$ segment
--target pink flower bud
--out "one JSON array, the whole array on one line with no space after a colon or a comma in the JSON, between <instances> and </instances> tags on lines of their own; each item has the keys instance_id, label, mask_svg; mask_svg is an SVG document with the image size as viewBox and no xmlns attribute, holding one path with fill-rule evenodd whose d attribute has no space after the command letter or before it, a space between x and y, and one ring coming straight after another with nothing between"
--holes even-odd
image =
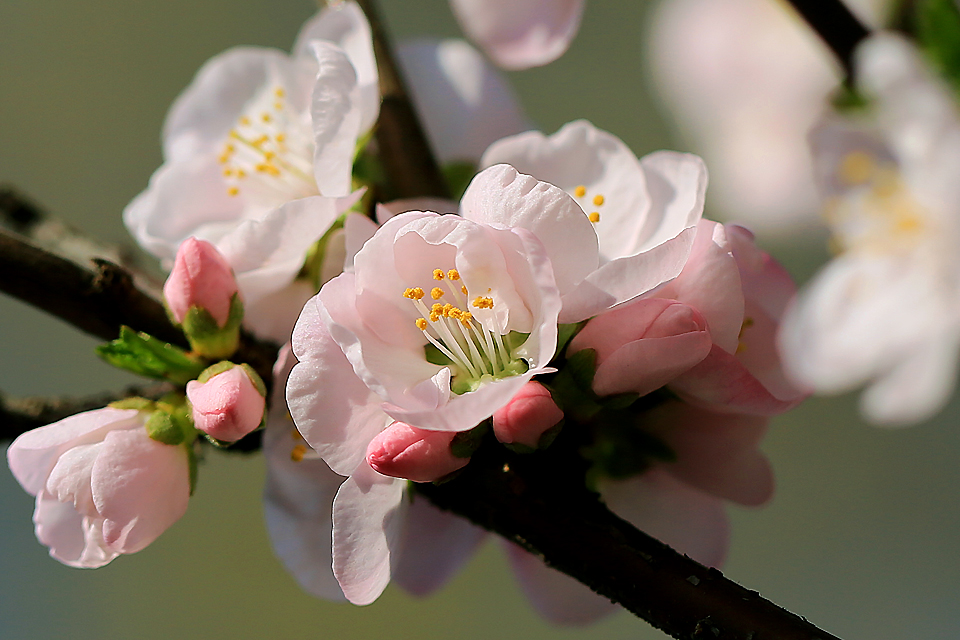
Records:
<instances>
[{"instance_id":1,"label":"pink flower bud","mask_svg":"<svg viewBox=\"0 0 960 640\"><path fill-rule=\"evenodd\" d=\"M265 398L241 366L235 366L230 369L214 376L205 382L191 381L187 383L186 394L193 408L193 418L196 428L217 440L225 442L234 442L256 429L261 423L265 407Z\"/></svg>"},{"instance_id":2,"label":"pink flower bud","mask_svg":"<svg viewBox=\"0 0 960 640\"><path fill-rule=\"evenodd\" d=\"M366 459L371 468L383 475L411 480L415 482L433 482L463 467L469 462L469 458L455 457L451 451L451 443L457 432L424 430L399 422L394 422L374 438L368 445Z\"/></svg>"},{"instance_id":3,"label":"pink flower bud","mask_svg":"<svg viewBox=\"0 0 960 640\"><path fill-rule=\"evenodd\" d=\"M524 385L511 401L493 414L493 424L494 432L499 441L508 444L521 444L537 449L542 434L559 423L564 415L553 399L548 389L538 382L531 381Z\"/></svg>"},{"instance_id":4,"label":"pink flower bud","mask_svg":"<svg viewBox=\"0 0 960 640\"><path fill-rule=\"evenodd\" d=\"M191 237L181 243L176 256L174 266L163 288L165 298L169 308L177 322L182 324L190 308L196 306L206 309L222 328L229 319L232 298L239 289L230 266L225 259L213 245L208 242Z\"/></svg>"}]
</instances>

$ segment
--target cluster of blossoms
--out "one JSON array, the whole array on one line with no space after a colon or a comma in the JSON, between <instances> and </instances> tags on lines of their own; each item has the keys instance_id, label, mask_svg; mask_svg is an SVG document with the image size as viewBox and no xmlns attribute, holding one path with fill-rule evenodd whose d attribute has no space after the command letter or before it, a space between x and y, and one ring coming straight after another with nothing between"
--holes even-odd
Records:
<instances>
[{"instance_id":1,"label":"cluster of blossoms","mask_svg":"<svg viewBox=\"0 0 960 640\"><path fill-rule=\"evenodd\" d=\"M724 501L760 506L773 492L772 468L758 448L769 417L799 404L806 392L786 377L775 345L778 329L795 291L791 279L745 228L702 219L708 172L696 155L662 151L638 158L622 141L584 121L574 121L548 137L529 128L505 85L466 42L421 43L402 54L432 143L441 161L473 164L472 177L459 203L434 200L376 203L377 183L359 171L380 106L370 27L356 3L342 2L307 21L291 53L238 47L210 60L173 106L164 129L164 163L123 215L138 243L173 268L163 292L172 321L183 329L191 352L128 330L100 352L110 363L169 382L172 391L159 399L133 398L23 434L8 450L9 465L25 489L37 497L36 532L55 558L73 566L94 567L145 547L183 514L194 486L202 440L223 448L261 429L269 474L265 494L267 523L277 554L306 590L324 598L369 604L393 581L416 594L429 593L454 573L485 536L474 524L431 506L410 484L447 480L468 464L479 446L507 446L518 455L547 455L558 438L572 442L588 468L583 481L614 513L708 566L722 564L729 541ZM465 29L497 62L513 67L544 63L564 51L580 20L581 2L519 2L537 20L513 21L514 33L496 23L507 2L453 2ZM545 616L560 622L589 622L613 605L511 544L507 553L526 593ZM859 204L892 187L882 170L897 156L876 146L855 147L870 158L838 159L847 220ZM249 365L234 363L242 328L282 344L269 388ZM884 247L862 224L844 231ZM824 354L845 358L827 344Z\"/></svg>"}]
</instances>

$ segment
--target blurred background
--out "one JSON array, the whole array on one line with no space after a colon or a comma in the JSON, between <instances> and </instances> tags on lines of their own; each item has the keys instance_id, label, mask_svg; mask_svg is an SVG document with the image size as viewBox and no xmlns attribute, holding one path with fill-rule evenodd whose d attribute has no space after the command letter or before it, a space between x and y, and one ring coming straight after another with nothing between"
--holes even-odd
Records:
<instances>
[{"instance_id":1,"label":"blurred background","mask_svg":"<svg viewBox=\"0 0 960 640\"><path fill-rule=\"evenodd\" d=\"M496 544L491 541L449 585L431 598L414 599L392 586L375 604L363 608L321 602L301 592L270 552L259 499L265 470L261 458L211 454L201 469L199 487L186 516L146 550L93 572L62 567L33 539L32 502L4 467L0 472L0 640L74 639L317 638L625 638L656 639L664 636L623 611L587 629L559 629L542 622L525 603ZM763 447L777 470L778 493L764 510L731 509L733 537L726 575L845 639L960 638L960 516L960 404L955 401L932 422L904 430L883 430L861 423L852 397L813 400L774 421ZM306 0L167 0L159 4L113 0L3 1L0 9L0 182L16 186L53 214L97 237L131 246L119 213L161 163L159 137L165 110L207 58L237 43L289 48L300 25L316 8ZM586 118L621 137L639 156L662 147L705 152L713 177L749 172L711 148L702 122L782 116L786 105L753 97L754 115L722 111L730 106L700 98L701 117L653 98L658 92L676 99L688 91L675 85L757 88L752 69L798 38L816 60L817 41L780 14L794 35L780 38L774 28L730 33L762 33L766 49L738 53L728 64L709 36L698 32L669 46L658 42L676 26L682 4L703 18L705 5L676 0L669 13L648 1L588 2L580 34L567 55L545 68L509 74L529 117L549 134L571 119ZM101 363L93 354L94 340L14 300L0 296L0 390L10 395L69 395L116 389L133 380ZM795 206L784 225L763 217L763 206L748 203L750 191L710 187L707 207L710 217L747 220L760 232L759 241L803 281L826 259L825 240L811 205ZM445 0L383 0L386 22L396 38L460 35ZM730 78L698 80L684 56L698 52ZM817 60L819 80L806 91L818 100L830 88L831 66ZM803 76L784 53L780 87L796 88ZM758 142L761 165L781 156ZM674 83L657 89L654 78ZM787 117L774 133L791 127ZM661 52L651 65L651 47Z\"/></svg>"}]
</instances>

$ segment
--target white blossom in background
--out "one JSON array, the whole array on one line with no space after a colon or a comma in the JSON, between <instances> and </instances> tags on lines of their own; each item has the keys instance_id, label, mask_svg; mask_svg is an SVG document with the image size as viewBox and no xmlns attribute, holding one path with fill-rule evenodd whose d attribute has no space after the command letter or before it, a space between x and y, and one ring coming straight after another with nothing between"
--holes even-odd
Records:
<instances>
[{"instance_id":1,"label":"white blossom in background","mask_svg":"<svg viewBox=\"0 0 960 640\"><path fill-rule=\"evenodd\" d=\"M379 93L369 25L355 2L325 8L304 25L290 54L264 47L236 47L209 60L168 112L163 135L164 164L152 175L148 188L133 200L124 211L124 223L144 249L169 263L183 240L192 235L214 244L234 269L247 306L247 324L263 335L286 341L296 313L313 290L294 281L308 249L359 196L351 193L351 173L357 142L374 124L379 110ZM282 308L293 313L284 323L275 320Z\"/></svg>"},{"instance_id":2,"label":"white blossom in background","mask_svg":"<svg viewBox=\"0 0 960 640\"><path fill-rule=\"evenodd\" d=\"M451 7L464 32L499 66L505 69L516 70L545 65L559 58L569 47L579 28L584 6L584 0L450 0Z\"/></svg>"},{"instance_id":3,"label":"white blossom in background","mask_svg":"<svg viewBox=\"0 0 960 640\"><path fill-rule=\"evenodd\" d=\"M796 379L823 393L837 393L867 384L860 403L864 416L876 423L894 425L916 422L934 415L948 399L955 383L960 332L960 145L960 122L955 95L931 74L912 45L897 36L883 32L868 39L857 52L858 79L864 94L873 99L871 112L858 117L827 116L812 136L815 165L824 198L825 211L838 255L811 281L787 314L780 338L785 366Z\"/></svg>"},{"instance_id":4,"label":"white blossom in background","mask_svg":"<svg viewBox=\"0 0 960 640\"><path fill-rule=\"evenodd\" d=\"M787 3L768 0L666 0L659 4L648 32L650 66L670 116L674 118L693 151L702 155L713 173L711 204L723 217L747 224L757 232L783 232L816 226L818 206L806 137L841 77L828 49ZM848 3L869 24L878 25L889 0L854 0Z\"/></svg>"}]
</instances>

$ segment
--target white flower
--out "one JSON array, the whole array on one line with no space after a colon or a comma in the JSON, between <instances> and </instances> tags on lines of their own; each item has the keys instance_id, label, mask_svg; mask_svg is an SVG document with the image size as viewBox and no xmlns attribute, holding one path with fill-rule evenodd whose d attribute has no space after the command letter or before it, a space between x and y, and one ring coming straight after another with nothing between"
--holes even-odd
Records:
<instances>
[{"instance_id":1,"label":"white flower","mask_svg":"<svg viewBox=\"0 0 960 640\"><path fill-rule=\"evenodd\" d=\"M598 261L572 291L564 291L564 307L559 320L564 323L582 320L648 291L677 276L687 260L703 210L707 180L706 168L698 156L661 150L639 160L621 140L585 121L570 122L549 138L534 130L495 142L484 155L480 165L486 167L500 163L510 164L520 171L557 186L571 195L592 223L598 240Z\"/></svg>"},{"instance_id":2,"label":"white flower","mask_svg":"<svg viewBox=\"0 0 960 640\"><path fill-rule=\"evenodd\" d=\"M190 496L190 475L187 449L183 446L162 444L149 437L144 426L145 414L133 409L117 409L108 407L78 414L19 436L6 452L10 469L27 492L36 496L35 525L38 540L50 548L50 555L65 564L76 567L93 568L105 565L118 556L141 551L184 514Z\"/></svg>"},{"instance_id":3,"label":"white flower","mask_svg":"<svg viewBox=\"0 0 960 640\"><path fill-rule=\"evenodd\" d=\"M451 7L465 33L484 50L493 61L505 69L522 69L544 65L560 57L567 49L578 30L583 11L584 0L450 0Z\"/></svg>"},{"instance_id":4,"label":"white flower","mask_svg":"<svg viewBox=\"0 0 960 640\"><path fill-rule=\"evenodd\" d=\"M821 392L836 393L867 383L861 409L871 421L888 424L915 422L929 417L944 405L954 385L960 333L960 261L956 248L960 239L960 121L954 96L928 73L914 48L900 37L883 33L864 42L857 54L859 77L865 93L875 98L873 119L851 122L828 116L812 136L816 168L824 194L826 213L840 254L823 269L788 312L781 335L785 366L796 378Z\"/></svg>"},{"instance_id":5,"label":"white flower","mask_svg":"<svg viewBox=\"0 0 960 640\"><path fill-rule=\"evenodd\" d=\"M301 268L306 251L356 199L350 196L352 163L358 138L375 123L380 103L369 26L356 3L346 2L335 8L326 8L305 24L290 55L273 49L249 47L232 48L207 62L170 110L164 126L164 163L152 177L149 186L124 211L124 222L144 249L169 262L182 241L191 235L212 242L233 267L252 318L256 318L258 303L274 308L285 306L284 297L295 296L297 309L305 299L301 290L288 287Z\"/></svg>"}]
</instances>

